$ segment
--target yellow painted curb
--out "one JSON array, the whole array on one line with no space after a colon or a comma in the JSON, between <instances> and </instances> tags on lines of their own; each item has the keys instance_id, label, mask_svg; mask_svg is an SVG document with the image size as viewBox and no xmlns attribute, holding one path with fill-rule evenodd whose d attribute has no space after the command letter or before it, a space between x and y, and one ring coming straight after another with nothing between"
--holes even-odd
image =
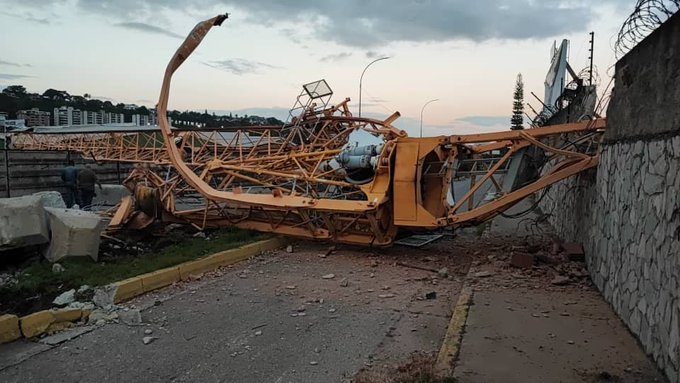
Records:
<instances>
[{"instance_id":1,"label":"yellow painted curb","mask_svg":"<svg viewBox=\"0 0 680 383\"><path fill-rule=\"evenodd\" d=\"M156 289L167 286L179 281L180 279L179 266L168 268L155 271L139 276L142 282L143 290L145 292L149 292Z\"/></svg>"},{"instance_id":2,"label":"yellow painted curb","mask_svg":"<svg viewBox=\"0 0 680 383\"><path fill-rule=\"evenodd\" d=\"M150 291L170 285L181 280L187 280L193 275L199 275L203 273L247 259L262 252L279 248L285 244L287 240L280 238L274 238L244 245L240 247L219 252L196 260L183 263L173 267L159 270L141 275L118 282L113 283L117 288L114 299L114 303L119 303Z\"/></svg>"},{"instance_id":3,"label":"yellow painted curb","mask_svg":"<svg viewBox=\"0 0 680 383\"><path fill-rule=\"evenodd\" d=\"M52 314L56 323L67 322L71 322L79 320L82 318L82 309L62 309L60 310L52 310Z\"/></svg>"},{"instance_id":4,"label":"yellow painted curb","mask_svg":"<svg viewBox=\"0 0 680 383\"><path fill-rule=\"evenodd\" d=\"M117 282L113 283L117 288L114 299L114 303L119 303L123 301L139 295L145 292L144 290L141 278L139 276L130 278Z\"/></svg>"},{"instance_id":5,"label":"yellow painted curb","mask_svg":"<svg viewBox=\"0 0 680 383\"><path fill-rule=\"evenodd\" d=\"M472 291L470 287L464 286L461 290L458 300L454 308L452 316L443 342L434 366L435 373L439 376L446 377L452 376L455 365L454 364L459 353L463 330L467 319L469 308L472 298Z\"/></svg>"},{"instance_id":6,"label":"yellow painted curb","mask_svg":"<svg viewBox=\"0 0 680 383\"><path fill-rule=\"evenodd\" d=\"M20 321L21 332L25 338L31 338L44 333L48 329L51 324L55 322L55 318L51 310L45 310L30 314L21 318Z\"/></svg>"},{"instance_id":7,"label":"yellow painted curb","mask_svg":"<svg viewBox=\"0 0 680 383\"><path fill-rule=\"evenodd\" d=\"M6 314L4 315L0 315L0 344L10 342L20 338L22 336L21 333L19 323L19 318L15 315Z\"/></svg>"}]
</instances>

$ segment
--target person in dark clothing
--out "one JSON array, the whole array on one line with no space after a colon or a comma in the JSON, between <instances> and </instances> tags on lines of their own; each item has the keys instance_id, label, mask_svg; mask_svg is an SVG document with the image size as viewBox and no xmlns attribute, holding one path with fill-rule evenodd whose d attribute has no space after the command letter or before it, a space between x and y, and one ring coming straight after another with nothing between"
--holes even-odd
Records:
<instances>
[{"instance_id":1,"label":"person in dark clothing","mask_svg":"<svg viewBox=\"0 0 680 383\"><path fill-rule=\"evenodd\" d=\"M64 195L64 198L67 208L71 208L74 204L79 203L77 193L77 180L78 170L72 160L69 160L67 166L62 170L61 174L61 178L64 184L66 191Z\"/></svg>"},{"instance_id":2,"label":"person in dark clothing","mask_svg":"<svg viewBox=\"0 0 680 383\"><path fill-rule=\"evenodd\" d=\"M77 179L81 208L84 210L91 210L92 200L96 195L95 190L95 184L98 185L100 190L102 190L102 185L98 180L96 175L88 164L86 167L78 172Z\"/></svg>"}]
</instances>

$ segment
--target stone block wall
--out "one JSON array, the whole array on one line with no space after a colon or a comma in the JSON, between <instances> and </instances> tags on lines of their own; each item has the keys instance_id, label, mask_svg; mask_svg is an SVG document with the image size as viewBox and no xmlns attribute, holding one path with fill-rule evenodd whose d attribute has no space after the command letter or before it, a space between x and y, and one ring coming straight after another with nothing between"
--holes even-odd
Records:
<instances>
[{"instance_id":1,"label":"stone block wall","mask_svg":"<svg viewBox=\"0 0 680 383\"><path fill-rule=\"evenodd\" d=\"M680 381L680 14L676 14L617 63L614 90L607 114L608 125L596 172L586 172L552 186L539 205L543 212L550 214L550 222L564 239L583 243L588 267L593 281L627 326L673 383Z\"/></svg>"}]
</instances>

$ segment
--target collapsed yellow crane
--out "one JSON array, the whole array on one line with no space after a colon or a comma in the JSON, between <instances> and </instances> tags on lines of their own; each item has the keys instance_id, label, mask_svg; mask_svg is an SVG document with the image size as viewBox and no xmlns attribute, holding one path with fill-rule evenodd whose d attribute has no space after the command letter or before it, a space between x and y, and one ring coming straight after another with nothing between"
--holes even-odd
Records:
<instances>
[{"instance_id":1,"label":"collapsed yellow crane","mask_svg":"<svg viewBox=\"0 0 680 383\"><path fill-rule=\"evenodd\" d=\"M111 221L110 228L143 227L154 219L189 223L201 229L211 227L236 227L297 237L363 245L386 246L392 243L400 230L426 230L479 224L503 212L521 200L554 183L596 166L598 161L598 146L607 122L603 119L525 130L480 134L413 138L393 126L399 112L382 121L351 116L347 99L336 105L327 105L332 92L324 80L306 84L296 104L298 113L285 125L211 129L178 130L170 127L166 116L172 75L198 46L212 27L221 25L227 16L221 15L197 24L169 62L164 77L157 109L160 130L91 132L57 134L23 133L14 138L15 148L35 150L74 150L100 161L132 162L136 165L124 183L134 194L121 202Z\"/></svg>"}]
</instances>

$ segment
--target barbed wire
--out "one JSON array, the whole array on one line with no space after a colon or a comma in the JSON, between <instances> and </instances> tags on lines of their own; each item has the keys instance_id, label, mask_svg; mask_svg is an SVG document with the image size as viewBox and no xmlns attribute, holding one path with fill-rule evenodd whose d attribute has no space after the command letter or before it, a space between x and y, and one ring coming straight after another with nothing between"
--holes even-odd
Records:
<instances>
[{"instance_id":1,"label":"barbed wire","mask_svg":"<svg viewBox=\"0 0 680 383\"><path fill-rule=\"evenodd\" d=\"M614 46L617 59L626 54L664 22L680 9L680 0L638 0L634 10L624 23L621 28L618 34L618 38Z\"/></svg>"}]
</instances>

